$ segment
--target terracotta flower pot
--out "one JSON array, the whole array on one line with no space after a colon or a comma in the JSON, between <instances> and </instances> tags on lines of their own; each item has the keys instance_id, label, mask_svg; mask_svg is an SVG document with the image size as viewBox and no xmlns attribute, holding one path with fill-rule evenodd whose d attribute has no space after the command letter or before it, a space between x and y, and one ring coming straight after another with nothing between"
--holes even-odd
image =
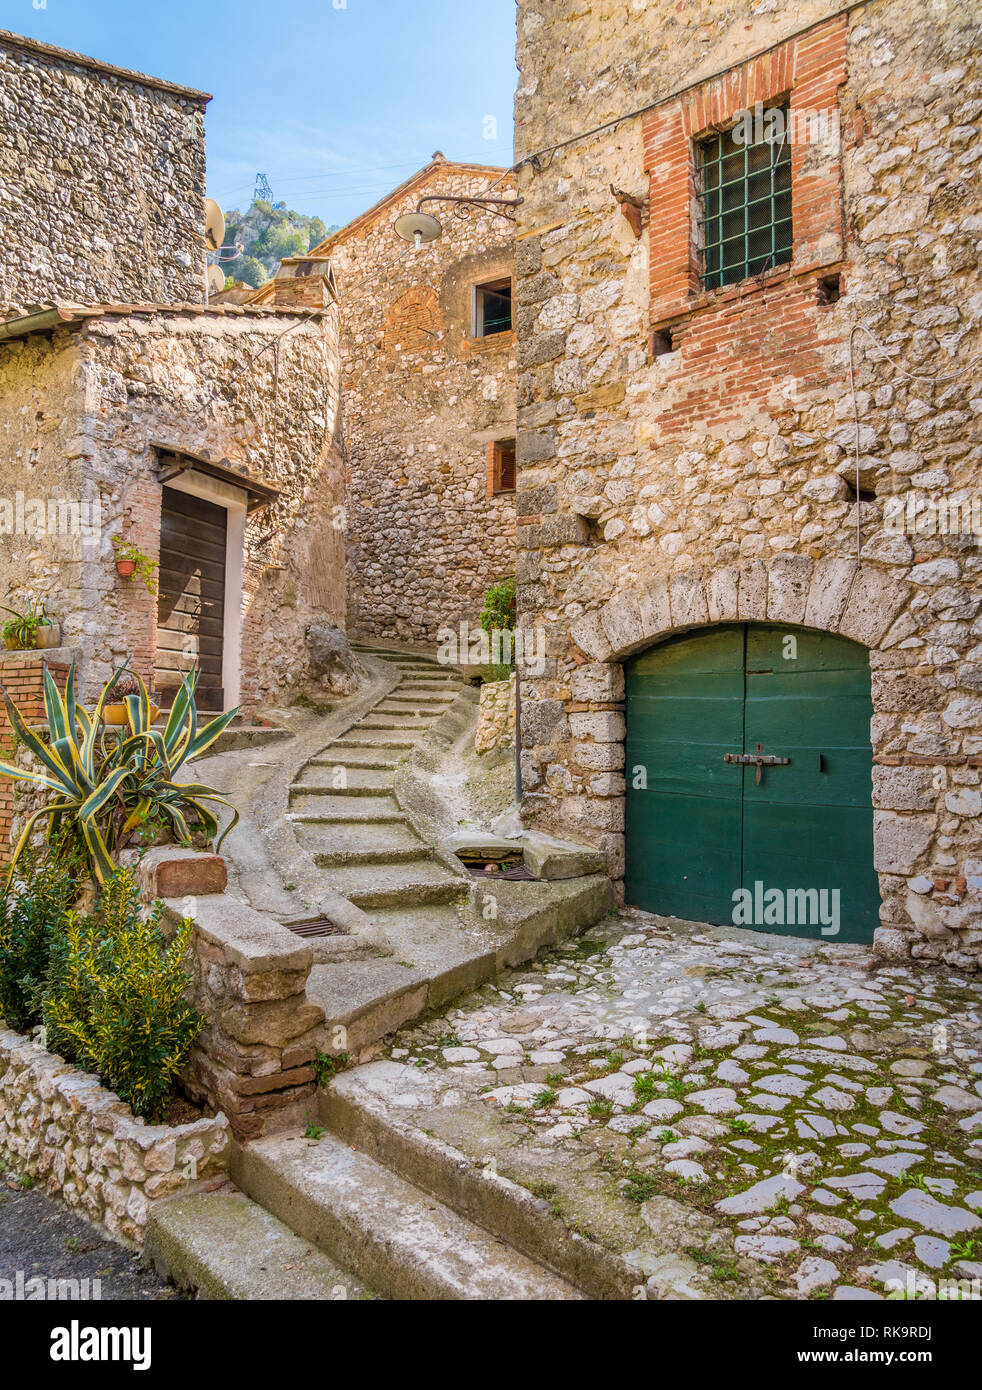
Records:
<instances>
[{"instance_id":1,"label":"terracotta flower pot","mask_svg":"<svg viewBox=\"0 0 982 1390\"><path fill-rule=\"evenodd\" d=\"M13 651L22 650L19 642L16 638L8 637L4 639L4 646L9 651Z\"/></svg>"},{"instance_id":2,"label":"terracotta flower pot","mask_svg":"<svg viewBox=\"0 0 982 1390\"><path fill-rule=\"evenodd\" d=\"M35 648L40 649L50 649L58 647L61 642L61 629L59 623L49 623L38 628L35 633Z\"/></svg>"},{"instance_id":3,"label":"terracotta flower pot","mask_svg":"<svg viewBox=\"0 0 982 1390\"><path fill-rule=\"evenodd\" d=\"M117 573L124 578L131 578L135 570L135 560L117 559L116 564Z\"/></svg>"},{"instance_id":4,"label":"terracotta flower pot","mask_svg":"<svg viewBox=\"0 0 982 1390\"><path fill-rule=\"evenodd\" d=\"M126 703L108 703L103 707L102 720L107 726L125 726L128 722ZM150 709L151 724L160 717L161 709L151 702Z\"/></svg>"}]
</instances>

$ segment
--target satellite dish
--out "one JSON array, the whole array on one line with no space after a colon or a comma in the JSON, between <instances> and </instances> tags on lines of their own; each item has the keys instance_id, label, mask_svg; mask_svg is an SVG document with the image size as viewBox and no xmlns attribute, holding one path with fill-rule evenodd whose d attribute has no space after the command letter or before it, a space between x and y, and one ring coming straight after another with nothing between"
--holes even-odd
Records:
<instances>
[{"instance_id":1,"label":"satellite dish","mask_svg":"<svg viewBox=\"0 0 982 1390\"><path fill-rule=\"evenodd\" d=\"M208 249L215 251L219 250L223 243L226 229L224 214L218 204L208 197L205 201L205 236Z\"/></svg>"},{"instance_id":2,"label":"satellite dish","mask_svg":"<svg viewBox=\"0 0 982 1390\"><path fill-rule=\"evenodd\" d=\"M442 225L436 218L421 212L413 212L402 216L396 220L394 227L399 236L419 250L423 244L428 243L439 237L442 232Z\"/></svg>"},{"instance_id":3,"label":"satellite dish","mask_svg":"<svg viewBox=\"0 0 982 1390\"><path fill-rule=\"evenodd\" d=\"M224 272L219 265L213 264L208 267L207 276L209 293L213 295L224 291L226 277Z\"/></svg>"}]
</instances>

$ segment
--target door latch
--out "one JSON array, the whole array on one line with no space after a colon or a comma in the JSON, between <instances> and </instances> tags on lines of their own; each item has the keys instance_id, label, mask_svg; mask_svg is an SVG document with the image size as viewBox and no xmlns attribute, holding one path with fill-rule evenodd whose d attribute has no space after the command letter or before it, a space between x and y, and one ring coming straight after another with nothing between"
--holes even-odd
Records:
<instances>
[{"instance_id":1,"label":"door latch","mask_svg":"<svg viewBox=\"0 0 982 1390\"><path fill-rule=\"evenodd\" d=\"M756 753L750 754L727 753L724 757L724 761L729 764L756 767L756 784L760 786L762 779L762 769L766 766L790 765L792 759L784 757L762 754L762 744L757 743Z\"/></svg>"}]
</instances>

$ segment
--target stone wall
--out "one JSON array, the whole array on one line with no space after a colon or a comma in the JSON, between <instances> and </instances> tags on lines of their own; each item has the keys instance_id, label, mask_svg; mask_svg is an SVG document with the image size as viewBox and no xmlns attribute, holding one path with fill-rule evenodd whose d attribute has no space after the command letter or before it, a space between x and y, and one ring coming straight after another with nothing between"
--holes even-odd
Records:
<instances>
[{"instance_id":1,"label":"stone wall","mask_svg":"<svg viewBox=\"0 0 982 1390\"><path fill-rule=\"evenodd\" d=\"M540 826L602 846L615 879L624 875L624 657L675 631L731 620L777 621L843 632L870 647L873 671L875 854L883 898L880 950L971 968L982 956L982 598L978 539L891 528L888 509L912 499L982 497L977 361L982 353L980 142L982 99L972 5L879 0L795 37L838 7L827 3L650 5L521 0L519 19L518 159L544 151L518 171L519 483L519 625L544 629L549 654L545 674L523 680L523 760L527 808ZM842 146L796 150L794 262L713 294L702 294L692 230L691 138L731 120L744 102L787 94L795 104L839 109ZM543 147L637 109L645 100L654 109L553 153ZM646 204L633 227L610 186Z\"/></svg>"},{"instance_id":2,"label":"stone wall","mask_svg":"<svg viewBox=\"0 0 982 1390\"><path fill-rule=\"evenodd\" d=\"M344 623L343 465L337 439L340 380L337 309L329 305L323 311L208 309L107 313L56 331L0 344L0 460L5 498L43 499L42 520L6 537L0 556L0 601L23 602L29 592L42 597L63 627L64 641L81 649L84 666L83 699L92 699L113 668L129 657L144 672L152 667L157 600L142 584L117 577L111 537L121 534L158 559L161 491L157 445L222 462L280 491L273 505L254 513L247 528L243 579L242 702L248 705L289 698L307 679L306 629L314 620ZM101 529L95 539L47 526L49 499L69 498L95 506Z\"/></svg>"},{"instance_id":3,"label":"stone wall","mask_svg":"<svg viewBox=\"0 0 982 1390\"><path fill-rule=\"evenodd\" d=\"M200 301L203 297L205 164L204 109L209 98L203 94L0 31L0 225L5 229L0 261L0 316L34 305L52 302Z\"/></svg>"},{"instance_id":4,"label":"stone wall","mask_svg":"<svg viewBox=\"0 0 982 1390\"><path fill-rule=\"evenodd\" d=\"M97 1077L83 1072L28 1038L0 1027L0 1153L12 1163L18 1175L28 1175L122 1243L137 1247L142 1246L150 1204L201 1183L228 1175L229 1123L223 1114L178 1126L151 1125L134 1116L130 1107L102 1086Z\"/></svg>"},{"instance_id":5,"label":"stone wall","mask_svg":"<svg viewBox=\"0 0 982 1390\"><path fill-rule=\"evenodd\" d=\"M450 204L426 205L443 222L444 234L417 253L394 233L392 223L426 194L484 194L494 182L497 195L512 197L513 183L497 171L437 161L374 215L359 220L317 248L332 259L340 288L343 321L344 411L349 485L347 503L349 627L352 632L402 641L433 642L440 627L478 618L489 583L514 571L515 519L514 494L487 495L487 452L490 441L515 437L515 334L477 340L471 332L472 286L512 275L512 226L499 218L475 210L456 217Z\"/></svg>"},{"instance_id":6,"label":"stone wall","mask_svg":"<svg viewBox=\"0 0 982 1390\"><path fill-rule=\"evenodd\" d=\"M516 679L513 675L505 680L484 683L480 689L478 716L474 742L475 752L482 754L498 747L514 746L516 711Z\"/></svg>"}]
</instances>

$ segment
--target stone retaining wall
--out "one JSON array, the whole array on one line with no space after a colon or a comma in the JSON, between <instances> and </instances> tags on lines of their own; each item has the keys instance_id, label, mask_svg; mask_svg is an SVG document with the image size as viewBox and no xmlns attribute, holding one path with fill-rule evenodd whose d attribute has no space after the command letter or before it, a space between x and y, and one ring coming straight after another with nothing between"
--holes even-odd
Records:
<instances>
[{"instance_id":1,"label":"stone retaining wall","mask_svg":"<svg viewBox=\"0 0 982 1390\"><path fill-rule=\"evenodd\" d=\"M142 1245L150 1205L190 1186L226 1174L230 1124L223 1114L179 1126L151 1125L134 1116L130 1106L102 1086L98 1078L80 1070L23 1035L0 1030L0 1154L12 1161L18 1172L31 1176L124 1244Z\"/></svg>"},{"instance_id":2,"label":"stone retaining wall","mask_svg":"<svg viewBox=\"0 0 982 1390\"><path fill-rule=\"evenodd\" d=\"M497 747L514 743L516 712L515 675L506 680L486 683L481 687L477 728L475 736L475 748L478 753L488 752Z\"/></svg>"}]
</instances>

